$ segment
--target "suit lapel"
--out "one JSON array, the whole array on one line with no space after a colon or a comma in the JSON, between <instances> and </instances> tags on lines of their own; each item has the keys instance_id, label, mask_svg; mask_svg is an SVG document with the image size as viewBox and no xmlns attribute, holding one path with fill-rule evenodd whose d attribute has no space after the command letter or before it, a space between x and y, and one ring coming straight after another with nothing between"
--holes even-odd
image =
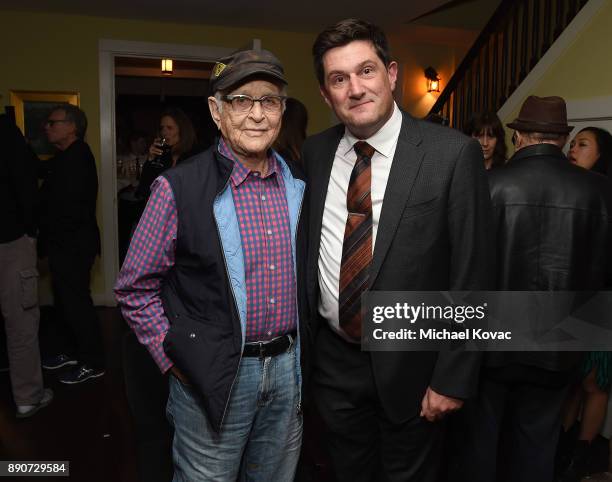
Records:
<instances>
[{"instance_id":1,"label":"suit lapel","mask_svg":"<svg viewBox=\"0 0 612 482\"><path fill-rule=\"evenodd\" d=\"M308 294L311 303L316 303L316 289L322 220L327 190L336 151L344 131L344 126L338 125L316 150L316 158L310 160L308 185L310 190L310 211L309 236L310 242L307 273L308 278L307 282Z\"/></svg>"},{"instance_id":2,"label":"suit lapel","mask_svg":"<svg viewBox=\"0 0 612 482\"><path fill-rule=\"evenodd\" d=\"M418 174L424 153L421 146L421 139L419 127L413 118L403 112L402 126L388 179L384 197L382 209L379 221L370 274L370 286L373 286L395 234L405 206L410 196L415 181Z\"/></svg>"}]
</instances>

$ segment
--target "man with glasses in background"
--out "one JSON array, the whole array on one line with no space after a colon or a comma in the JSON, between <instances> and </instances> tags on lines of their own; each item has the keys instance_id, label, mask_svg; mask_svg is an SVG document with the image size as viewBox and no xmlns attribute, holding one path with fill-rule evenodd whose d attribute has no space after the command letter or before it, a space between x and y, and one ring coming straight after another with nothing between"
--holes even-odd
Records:
<instances>
[{"instance_id":1,"label":"man with glasses in background","mask_svg":"<svg viewBox=\"0 0 612 482\"><path fill-rule=\"evenodd\" d=\"M216 63L211 79L210 113L221 133L217 142L208 150L163 173L152 185L152 192L114 289L125 318L163 372L171 372L167 412L174 429L173 454L175 481L236 481L239 477L260 481L293 481L301 444L301 367L308 343L306 327L298 313L298 297L301 301L300 260L305 259L298 227L305 184L288 164L270 148L279 134L285 101L285 75L279 60L268 51L240 51Z\"/></svg>"},{"instance_id":2,"label":"man with glasses in background","mask_svg":"<svg viewBox=\"0 0 612 482\"><path fill-rule=\"evenodd\" d=\"M56 314L52 341L53 353L43 359L43 368L51 370L67 367L72 367L58 377L61 383L76 384L104 375L104 354L99 323L90 292L90 273L96 256L100 254L100 238L96 217L96 206L98 187L97 171L94 156L84 139L87 127L87 120L84 112L74 105L62 104L51 112L45 125L45 132L49 143L58 148L58 155L43 163L42 169L44 180L40 190L39 229L39 255L48 257Z\"/></svg>"}]
</instances>

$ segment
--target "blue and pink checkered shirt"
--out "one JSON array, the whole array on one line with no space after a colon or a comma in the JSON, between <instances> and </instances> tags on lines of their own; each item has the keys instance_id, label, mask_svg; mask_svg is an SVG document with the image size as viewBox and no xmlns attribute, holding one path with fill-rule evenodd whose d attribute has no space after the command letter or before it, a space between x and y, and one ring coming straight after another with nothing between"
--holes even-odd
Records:
<instances>
[{"instance_id":1,"label":"blue and pink checkered shirt","mask_svg":"<svg viewBox=\"0 0 612 482\"><path fill-rule=\"evenodd\" d=\"M239 223L245 267L247 295L247 319L246 342L268 340L296 329L296 301L295 280L291 241L291 235L284 183L275 156L270 156L268 160L268 172L262 177L259 172L251 171L238 160L222 139L219 145L219 153L234 161L234 168L230 177L233 198Z\"/></svg>"},{"instance_id":2,"label":"blue and pink checkered shirt","mask_svg":"<svg viewBox=\"0 0 612 482\"><path fill-rule=\"evenodd\" d=\"M239 161L222 139L218 147L221 154L234 162L230 185L239 225L245 268L247 299L246 342L268 340L296 329L297 316L295 278L289 218L283 180L276 159L271 155L268 161L268 171L265 176L250 170ZM172 366L172 361L165 355L162 344L169 325L162 306L160 294L165 275L174 266L177 231L177 209L171 186L164 177L160 177L152 184L152 193L131 243L129 251L117 280L115 291L125 319L137 335L139 341L145 345L163 373Z\"/></svg>"}]
</instances>

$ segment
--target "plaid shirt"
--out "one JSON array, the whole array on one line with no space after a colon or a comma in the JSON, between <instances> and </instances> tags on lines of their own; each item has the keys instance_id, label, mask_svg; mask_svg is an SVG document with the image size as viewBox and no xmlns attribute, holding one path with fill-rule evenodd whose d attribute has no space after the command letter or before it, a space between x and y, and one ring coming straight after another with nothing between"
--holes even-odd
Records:
<instances>
[{"instance_id":1,"label":"plaid shirt","mask_svg":"<svg viewBox=\"0 0 612 482\"><path fill-rule=\"evenodd\" d=\"M164 277L174 264L177 232L177 218L176 205L172 190L166 178L158 177L151 186L152 193L132 239L129 250L118 277L115 288L116 297L121 307L124 318L136 334L139 341L145 345L163 373L174 365L164 352L162 344L169 327L169 323L163 309L160 294Z\"/></svg>"},{"instance_id":2,"label":"plaid shirt","mask_svg":"<svg viewBox=\"0 0 612 482\"><path fill-rule=\"evenodd\" d=\"M245 265L245 274L247 286L247 341L265 340L296 329L296 293L288 214L283 181L276 160L271 157L267 176L261 178L238 162L222 140L218 151L235 162L230 183L240 227ZM115 292L124 317L141 343L145 345L163 373L174 365L164 352L162 344L169 327L169 322L164 312L160 296L162 284L166 274L174 266L177 231L177 209L171 186L165 177L158 177L152 186L149 201L132 239L129 251L116 282Z\"/></svg>"},{"instance_id":3,"label":"plaid shirt","mask_svg":"<svg viewBox=\"0 0 612 482\"><path fill-rule=\"evenodd\" d=\"M284 183L275 156L268 158L268 173L262 178L259 172L251 171L239 162L222 139L219 144L219 153L234 161L234 168L231 175L231 188L239 224L244 258L247 296L247 317L246 342L268 340L296 329L296 296L294 267L291 244L291 235Z\"/></svg>"}]
</instances>

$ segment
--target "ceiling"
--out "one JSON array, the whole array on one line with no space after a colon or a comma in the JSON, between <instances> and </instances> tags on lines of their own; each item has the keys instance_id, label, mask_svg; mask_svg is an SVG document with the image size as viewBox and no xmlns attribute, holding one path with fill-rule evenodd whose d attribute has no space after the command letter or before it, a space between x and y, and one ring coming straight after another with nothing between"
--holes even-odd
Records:
<instances>
[{"instance_id":1,"label":"ceiling","mask_svg":"<svg viewBox=\"0 0 612 482\"><path fill-rule=\"evenodd\" d=\"M6 9L40 11L144 20L151 20L239 27L253 27L295 31L317 31L343 18L352 17L363 18L386 28L391 28L403 25L434 10L449 4L462 3L469 0L429 0L425 1L407 0L400 2L396 0L378 0L375 4L370 0L352 0L348 9L345 2L323 0L289 3L284 0L267 0L263 1L243 0L233 0L225 2L206 0L173 0L172 4L164 0L90 0L86 1L64 0L0 0L0 8Z\"/></svg>"},{"instance_id":2,"label":"ceiling","mask_svg":"<svg viewBox=\"0 0 612 482\"><path fill-rule=\"evenodd\" d=\"M412 21L411 24L416 25L424 25L432 27L449 28L453 29L482 30L501 2L501 0L452 0L444 5Z\"/></svg>"}]
</instances>

